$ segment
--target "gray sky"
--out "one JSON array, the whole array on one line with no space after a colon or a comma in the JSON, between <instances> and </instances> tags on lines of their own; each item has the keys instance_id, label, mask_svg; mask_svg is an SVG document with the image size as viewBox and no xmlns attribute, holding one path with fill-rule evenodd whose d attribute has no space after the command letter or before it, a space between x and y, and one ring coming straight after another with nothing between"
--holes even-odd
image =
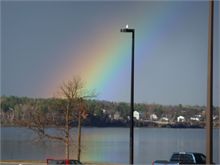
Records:
<instances>
[{"instance_id":1,"label":"gray sky","mask_svg":"<svg viewBox=\"0 0 220 165\"><path fill-rule=\"evenodd\" d=\"M74 76L79 76L85 81L85 85L88 90L95 89L99 95L97 99L113 101L130 101L130 59L131 35L120 32L120 28L127 24L136 30L135 43L135 102L148 103L173 104L206 105L207 68L208 6L208 1L153 1L135 2L122 1L98 2L54 1L1 1L1 95L9 95L35 97L52 97L62 82L70 79ZM214 105L220 105L219 86L220 81L219 72L220 68L219 49L219 1L215 1L215 8L214 84Z\"/></svg>"}]
</instances>

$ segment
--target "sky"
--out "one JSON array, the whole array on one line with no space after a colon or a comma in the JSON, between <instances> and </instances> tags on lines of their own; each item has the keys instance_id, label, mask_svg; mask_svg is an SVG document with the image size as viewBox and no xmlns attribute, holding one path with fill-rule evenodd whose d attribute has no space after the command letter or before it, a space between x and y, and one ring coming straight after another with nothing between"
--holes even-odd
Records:
<instances>
[{"instance_id":1,"label":"sky","mask_svg":"<svg viewBox=\"0 0 220 165\"><path fill-rule=\"evenodd\" d=\"M14 96L40 97L44 98L53 97L62 83L77 76L83 80L88 91L95 90L98 95L95 99L122 102L130 102L131 34L127 33L121 33L120 29L128 25L135 30L135 92L134 99L136 103L155 103L169 105L206 105L208 37L208 21L209 5L208 1L102 1L17 1L2 1L1 2L1 95ZM213 89L214 105L220 106L220 79L219 72L220 68L219 33L219 12L220 4L217 0L215 4L214 49L214 80Z\"/></svg>"}]
</instances>

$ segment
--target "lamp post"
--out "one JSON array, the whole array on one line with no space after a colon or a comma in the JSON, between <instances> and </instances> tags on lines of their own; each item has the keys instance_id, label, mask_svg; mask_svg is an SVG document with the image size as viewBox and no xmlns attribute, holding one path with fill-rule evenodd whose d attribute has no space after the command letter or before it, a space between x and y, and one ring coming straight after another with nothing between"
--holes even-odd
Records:
<instances>
[{"instance_id":1,"label":"lamp post","mask_svg":"<svg viewBox=\"0 0 220 165\"><path fill-rule=\"evenodd\" d=\"M132 33L132 45L131 62L131 86L130 107L131 108L130 111L130 144L129 163L132 164L134 163L134 122L133 117L134 119L133 115L134 109L134 44L135 40L134 42L135 36L135 29L130 29L129 30L128 25L126 25L126 28L121 29L121 32Z\"/></svg>"}]
</instances>

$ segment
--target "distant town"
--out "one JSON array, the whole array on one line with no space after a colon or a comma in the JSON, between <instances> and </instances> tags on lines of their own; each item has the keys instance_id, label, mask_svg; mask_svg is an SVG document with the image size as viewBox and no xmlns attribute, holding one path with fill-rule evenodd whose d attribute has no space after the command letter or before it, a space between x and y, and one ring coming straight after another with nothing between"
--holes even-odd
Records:
<instances>
[{"instance_id":1,"label":"distant town","mask_svg":"<svg viewBox=\"0 0 220 165\"><path fill-rule=\"evenodd\" d=\"M178 128L205 128L205 106L199 106L181 105L183 104L175 105L145 104L138 104L140 103L134 105L134 118L136 127L155 127ZM60 100L55 98L43 99L36 99L24 97L20 97L10 96L11 97L1 96L1 103L0 118L2 126L23 126L21 121L27 121L31 116L29 112L40 111L40 115L44 116L48 116L47 127L54 126L52 121L58 122L62 124L64 120L62 116L62 107L57 104ZM128 127L130 118L130 104L123 102L114 102L95 100L84 100L84 110L82 120L82 126L87 127ZM213 126L219 128L219 117L220 107L213 107ZM78 121L77 118L73 118L70 124L73 126L77 126ZM77 108L72 108L74 109L72 113L77 113Z\"/></svg>"}]
</instances>

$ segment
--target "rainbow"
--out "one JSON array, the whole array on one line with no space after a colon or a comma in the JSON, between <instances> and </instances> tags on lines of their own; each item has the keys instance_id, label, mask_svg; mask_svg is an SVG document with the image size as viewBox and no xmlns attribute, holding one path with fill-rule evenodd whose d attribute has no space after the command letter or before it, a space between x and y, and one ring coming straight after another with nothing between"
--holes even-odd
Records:
<instances>
[{"instance_id":1,"label":"rainbow","mask_svg":"<svg viewBox=\"0 0 220 165\"><path fill-rule=\"evenodd\" d=\"M108 91L112 90L112 84L116 82L118 77L124 70L123 68L130 67L131 49L130 51L131 37L127 36L130 34L124 34L120 33L121 20L114 20L113 19L114 23L110 21L108 25L105 25L106 28L100 30L98 36L91 42L91 38L88 42L82 49L77 51L77 57L71 49L65 52L69 54L69 59L66 59L65 66L58 67L62 69L56 71L56 76L51 77L51 80L49 84L50 94L52 90L56 92L57 86L53 86L54 82L59 82L59 85L64 81L72 78L72 76L79 75L83 80L86 84L86 88L90 91L95 90L98 94L102 95L104 90ZM175 18L170 11L174 11L173 10L175 6L171 6L160 11L155 15L147 22L144 22L143 19L139 20L135 18L143 18L146 13L144 9L136 15L133 16L131 26L136 29L135 56L135 68L143 66L147 59L152 56L151 51L156 47L156 43L161 37L165 37L162 34L163 28L161 25L165 24L169 25L170 21L175 21ZM147 23L151 21L151 25ZM147 48L148 52L144 52ZM127 74L131 73L127 70ZM127 21L123 24L126 25Z\"/></svg>"}]
</instances>

